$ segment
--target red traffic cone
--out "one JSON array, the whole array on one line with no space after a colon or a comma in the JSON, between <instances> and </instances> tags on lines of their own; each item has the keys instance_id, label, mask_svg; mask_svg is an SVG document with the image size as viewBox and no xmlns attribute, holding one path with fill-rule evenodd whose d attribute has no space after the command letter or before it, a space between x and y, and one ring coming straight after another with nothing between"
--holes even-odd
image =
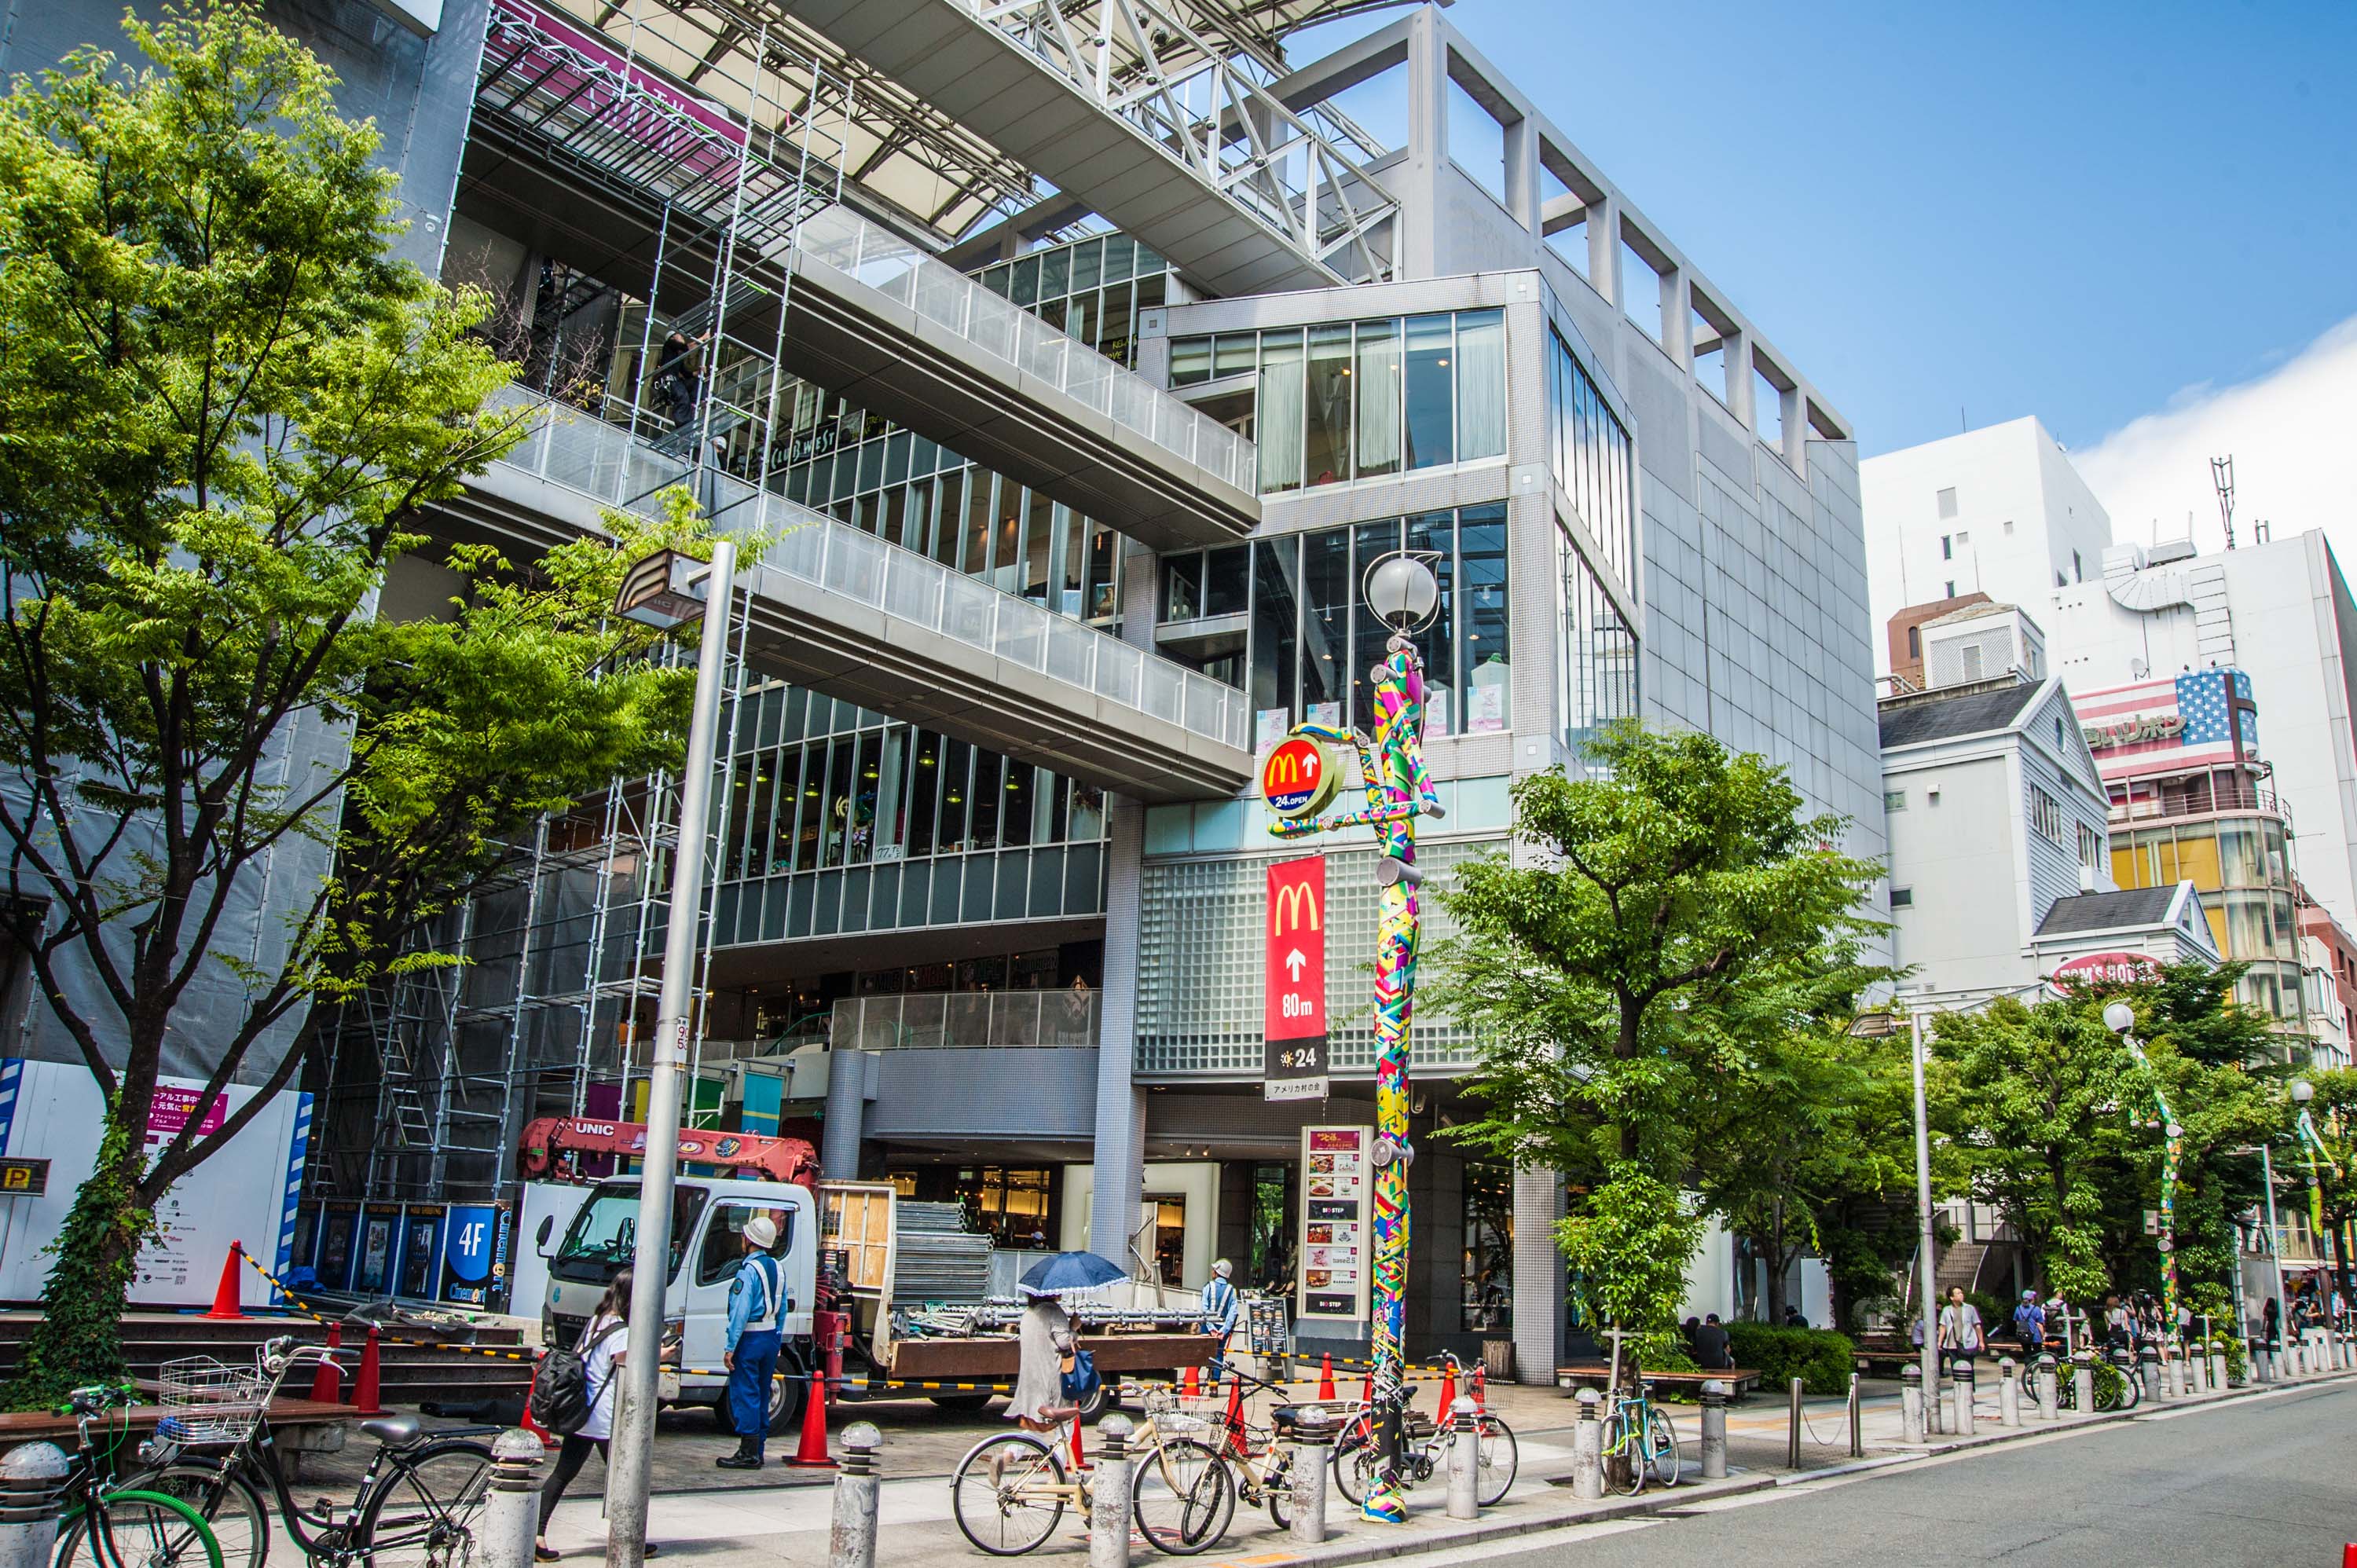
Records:
<instances>
[{"instance_id":1,"label":"red traffic cone","mask_svg":"<svg viewBox=\"0 0 2357 1568\"><path fill-rule=\"evenodd\" d=\"M1231 1369L1227 1380L1228 1398L1223 1418L1223 1428L1232 1440L1241 1443L1246 1431L1243 1412L1243 1387L1241 1373Z\"/></svg>"},{"instance_id":2,"label":"red traffic cone","mask_svg":"<svg viewBox=\"0 0 2357 1568\"><path fill-rule=\"evenodd\" d=\"M1076 1417L1071 1423L1071 1444L1072 1468L1076 1474L1092 1468L1084 1452L1081 1420Z\"/></svg>"},{"instance_id":3,"label":"red traffic cone","mask_svg":"<svg viewBox=\"0 0 2357 1568\"><path fill-rule=\"evenodd\" d=\"M1184 1369L1182 1383L1182 1393L1188 1396L1199 1396L1201 1391L1199 1369L1191 1366Z\"/></svg>"},{"instance_id":4,"label":"red traffic cone","mask_svg":"<svg viewBox=\"0 0 2357 1568\"><path fill-rule=\"evenodd\" d=\"M1454 1364L1445 1366L1440 1387L1438 1403L1438 1422L1445 1427L1450 1421L1457 1394L1457 1382Z\"/></svg>"},{"instance_id":5,"label":"red traffic cone","mask_svg":"<svg viewBox=\"0 0 2357 1568\"><path fill-rule=\"evenodd\" d=\"M835 1464L828 1450L824 1391L818 1379L813 1379L813 1385L806 1392L799 1444L796 1453L786 1461L791 1466L801 1467L833 1467Z\"/></svg>"},{"instance_id":6,"label":"red traffic cone","mask_svg":"<svg viewBox=\"0 0 2357 1568\"><path fill-rule=\"evenodd\" d=\"M2345 1543L2342 1568L2357 1568L2357 1543Z\"/></svg>"},{"instance_id":7,"label":"red traffic cone","mask_svg":"<svg viewBox=\"0 0 2357 1568\"><path fill-rule=\"evenodd\" d=\"M223 1265L212 1306L204 1317L213 1320L241 1320L246 1316L242 1312L240 1264L243 1256L242 1242L233 1240Z\"/></svg>"},{"instance_id":8,"label":"red traffic cone","mask_svg":"<svg viewBox=\"0 0 2357 1568\"><path fill-rule=\"evenodd\" d=\"M1330 1352L1321 1356L1319 1380L1318 1398L1322 1401L1331 1401L1337 1398Z\"/></svg>"},{"instance_id":9,"label":"red traffic cone","mask_svg":"<svg viewBox=\"0 0 2357 1568\"><path fill-rule=\"evenodd\" d=\"M355 1383L352 1403L358 1414L373 1415L384 1413L381 1400L381 1352L379 1328L371 1324Z\"/></svg>"},{"instance_id":10,"label":"red traffic cone","mask_svg":"<svg viewBox=\"0 0 2357 1568\"><path fill-rule=\"evenodd\" d=\"M339 1365L333 1360L334 1353L341 1348L342 1340L339 1324L329 1324L328 1342L328 1359L323 1359L316 1369L309 1397L316 1402L336 1403L340 1394L340 1372Z\"/></svg>"}]
</instances>

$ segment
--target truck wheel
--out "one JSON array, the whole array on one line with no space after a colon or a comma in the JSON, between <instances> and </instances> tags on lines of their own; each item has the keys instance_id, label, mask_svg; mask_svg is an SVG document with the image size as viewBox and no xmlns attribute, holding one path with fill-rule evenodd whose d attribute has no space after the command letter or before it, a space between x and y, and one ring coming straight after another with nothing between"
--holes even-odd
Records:
<instances>
[{"instance_id":1,"label":"truck wheel","mask_svg":"<svg viewBox=\"0 0 2357 1568\"><path fill-rule=\"evenodd\" d=\"M963 1414L978 1413L987 1407L996 1395L987 1391L976 1392L935 1393L928 1397L936 1406L947 1412Z\"/></svg>"}]
</instances>

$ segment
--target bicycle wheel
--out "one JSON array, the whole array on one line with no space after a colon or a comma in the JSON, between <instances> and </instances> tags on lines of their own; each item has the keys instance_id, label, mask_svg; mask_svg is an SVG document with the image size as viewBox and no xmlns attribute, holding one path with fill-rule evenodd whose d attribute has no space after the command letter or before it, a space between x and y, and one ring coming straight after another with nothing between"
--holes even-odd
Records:
<instances>
[{"instance_id":1,"label":"bicycle wheel","mask_svg":"<svg viewBox=\"0 0 2357 1568\"><path fill-rule=\"evenodd\" d=\"M127 1479L127 1486L178 1498L202 1515L219 1544L226 1568L263 1568L271 1541L271 1512L251 1479L213 1466L187 1462L134 1475Z\"/></svg>"},{"instance_id":2,"label":"bicycle wheel","mask_svg":"<svg viewBox=\"0 0 2357 1568\"><path fill-rule=\"evenodd\" d=\"M1225 1460L1209 1445L1190 1439L1167 1438L1135 1457L1132 1485L1133 1519L1149 1543L1166 1553L1189 1556L1208 1550L1225 1535L1235 1507L1235 1485Z\"/></svg>"},{"instance_id":3,"label":"bicycle wheel","mask_svg":"<svg viewBox=\"0 0 2357 1568\"><path fill-rule=\"evenodd\" d=\"M1288 1450L1280 1453L1266 1480L1265 1508L1273 1523L1280 1530L1289 1530L1294 1454ZM1306 1462L1319 1462L1314 1454Z\"/></svg>"},{"instance_id":4,"label":"bicycle wheel","mask_svg":"<svg viewBox=\"0 0 2357 1568\"><path fill-rule=\"evenodd\" d=\"M468 1568L473 1560L490 1477L490 1450L480 1443L451 1439L399 1455L364 1506L358 1521L354 1541L357 1560L371 1568Z\"/></svg>"},{"instance_id":5,"label":"bicycle wheel","mask_svg":"<svg viewBox=\"0 0 2357 1568\"><path fill-rule=\"evenodd\" d=\"M1679 1482L1682 1458L1674 1425L1666 1412L1658 1407L1647 1406L1646 1455L1655 1477L1664 1486L1674 1486Z\"/></svg>"},{"instance_id":6,"label":"bicycle wheel","mask_svg":"<svg viewBox=\"0 0 2357 1568\"><path fill-rule=\"evenodd\" d=\"M1501 1501L1513 1483L1518 1468L1518 1444L1511 1428L1500 1417L1485 1414L1479 1418L1477 1428L1477 1500L1481 1507L1491 1507Z\"/></svg>"},{"instance_id":7,"label":"bicycle wheel","mask_svg":"<svg viewBox=\"0 0 2357 1568\"><path fill-rule=\"evenodd\" d=\"M199 1512L177 1498L142 1490L123 1490L105 1496L76 1520L54 1561L61 1568L83 1559L97 1568L223 1568L220 1547Z\"/></svg>"},{"instance_id":8,"label":"bicycle wheel","mask_svg":"<svg viewBox=\"0 0 2357 1568\"><path fill-rule=\"evenodd\" d=\"M1334 1483L1353 1507L1362 1507L1378 1476L1380 1455L1370 1440L1363 1436L1355 1435L1343 1440L1333 1451Z\"/></svg>"},{"instance_id":9,"label":"bicycle wheel","mask_svg":"<svg viewBox=\"0 0 2357 1568\"><path fill-rule=\"evenodd\" d=\"M1649 1466L1642 1450L1641 1438L1625 1410L1617 1408L1603 1423L1600 1437L1604 1481L1608 1487L1615 1487L1631 1497L1641 1494L1645 1487Z\"/></svg>"},{"instance_id":10,"label":"bicycle wheel","mask_svg":"<svg viewBox=\"0 0 2357 1568\"><path fill-rule=\"evenodd\" d=\"M1012 1556L1033 1551L1051 1534L1065 1510L1064 1471L1058 1447L1024 1434L1007 1433L986 1439L967 1452L952 1478L952 1512L961 1531L974 1548L991 1555Z\"/></svg>"}]
</instances>

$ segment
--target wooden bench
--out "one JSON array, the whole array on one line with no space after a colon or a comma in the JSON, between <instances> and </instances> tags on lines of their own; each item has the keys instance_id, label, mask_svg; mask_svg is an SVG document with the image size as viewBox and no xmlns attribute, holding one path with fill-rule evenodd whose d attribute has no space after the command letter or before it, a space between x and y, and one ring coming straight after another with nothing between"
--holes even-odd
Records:
<instances>
[{"instance_id":1,"label":"wooden bench","mask_svg":"<svg viewBox=\"0 0 2357 1568\"><path fill-rule=\"evenodd\" d=\"M0 1412L0 1445L39 1440L70 1442L77 1437L77 1423L73 1416L46 1412ZM285 1397L271 1403L267 1418L274 1428L311 1427L358 1421L361 1416L352 1405ZM141 1405L104 1412L93 1430L152 1432L161 1418L163 1410L157 1405Z\"/></svg>"},{"instance_id":2,"label":"wooden bench","mask_svg":"<svg viewBox=\"0 0 2357 1568\"><path fill-rule=\"evenodd\" d=\"M1720 1370L1649 1370L1641 1373L1641 1381L1698 1399L1705 1382L1717 1380L1727 1385L1732 1397L1738 1398L1760 1386L1761 1374L1758 1369L1732 1369ZM1556 1387L1572 1392L1586 1387L1605 1391L1611 1371L1607 1363L1599 1362L1556 1366L1555 1370Z\"/></svg>"}]
</instances>

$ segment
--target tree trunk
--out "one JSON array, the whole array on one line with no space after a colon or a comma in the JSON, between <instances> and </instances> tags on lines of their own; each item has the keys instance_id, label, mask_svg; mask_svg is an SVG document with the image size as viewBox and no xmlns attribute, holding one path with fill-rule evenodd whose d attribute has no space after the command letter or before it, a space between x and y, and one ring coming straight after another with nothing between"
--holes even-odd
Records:
<instances>
[{"instance_id":1,"label":"tree trunk","mask_svg":"<svg viewBox=\"0 0 2357 1568\"><path fill-rule=\"evenodd\" d=\"M1786 1275L1789 1266L1785 1245L1784 1205L1780 1197L1771 1205L1770 1232L1766 1249L1765 1315L1763 1320L1771 1325L1781 1325L1784 1320L1787 1299Z\"/></svg>"},{"instance_id":2,"label":"tree trunk","mask_svg":"<svg viewBox=\"0 0 2357 1568\"><path fill-rule=\"evenodd\" d=\"M138 1177L144 1155L144 1109L136 1130L122 1116L119 1102L108 1114L92 1174L78 1191L55 1246L56 1261L44 1285L44 1312L26 1344L23 1364L0 1398L10 1410L36 1410L56 1405L76 1386L120 1380L124 1373L121 1326L138 1252L154 1227L153 1211L138 1202Z\"/></svg>"}]
</instances>

